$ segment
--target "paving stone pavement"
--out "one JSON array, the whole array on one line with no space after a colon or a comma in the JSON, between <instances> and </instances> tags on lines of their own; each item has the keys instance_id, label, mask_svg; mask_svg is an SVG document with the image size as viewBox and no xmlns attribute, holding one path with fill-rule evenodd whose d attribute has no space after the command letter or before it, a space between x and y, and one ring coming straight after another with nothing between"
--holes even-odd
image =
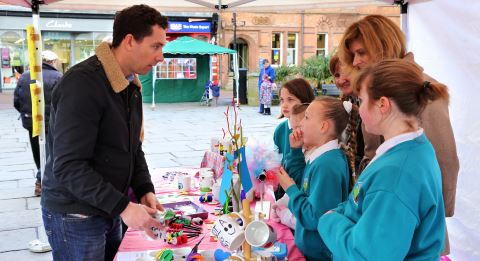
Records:
<instances>
[{"instance_id":1,"label":"paving stone pavement","mask_svg":"<svg viewBox=\"0 0 480 261\"><path fill-rule=\"evenodd\" d=\"M17 261L30 260L52 260L51 253L35 254L28 251L28 242L36 238L45 239L40 211L40 199L33 196L35 167L31 153L27 130L23 129L17 113L11 106L13 99L11 93L0 93L0 260L13 260ZM204 151L209 149L211 137L222 137L221 129L226 126L224 113L229 102L229 98L224 98L217 107L210 107L202 106L198 103L164 104L157 105L155 110L151 110L149 105L144 105L145 131L145 139L143 147L150 170L161 167L182 167L199 166ZM238 112L244 127L244 136L266 139L272 139L274 127L280 122L274 115L278 115L279 107L272 108L272 116L265 116L257 113L258 107L242 106Z\"/></svg>"}]
</instances>

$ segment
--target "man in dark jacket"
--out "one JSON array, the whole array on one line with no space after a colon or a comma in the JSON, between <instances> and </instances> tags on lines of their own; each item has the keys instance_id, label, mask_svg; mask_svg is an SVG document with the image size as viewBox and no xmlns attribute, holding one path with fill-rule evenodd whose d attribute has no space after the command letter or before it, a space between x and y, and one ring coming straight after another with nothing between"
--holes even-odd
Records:
<instances>
[{"instance_id":1,"label":"man in dark jacket","mask_svg":"<svg viewBox=\"0 0 480 261\"><path fill-rule=\"evenodd\" d=\"M36 197L41 195L41 184L40 161L39 143L38 136L32 138L32 107L30 87L30 70L21 75L14 92L14 106L21 115L22 123L23 127L28 130L32 153L37 169L34 193ZM44 89L45 109L45 127L46 135L48 132L48 127L50 110L51 94L54 87L63 75L55 68L59 57L54 52L47 50L42 52L42 72Z\"/></svg>"},{"instance_id":2,"label":"man in dark jacket","mask_svg":"<svg viewBox=\"0 0 480 261\"><path fill-rule=\"evenodd\" d=\"M155 65L164 59L162 49L166 42L167 19L154 9L145 5L135 5L117 13L114 21L112 45L105 42L97 46L95 55L69 69L53 91L50 121L49 141L51 148L47 162L43 183L41 204L44 224L53 253L54 260L112 260L121 242L121 218L131 228L143 230L153 238L152 227L162 228L162 225L151 216L163 208L155 197L154 189L142 148L143 130L143 120L141 86L136 74L146 74ZM131 203L127 195L130 186L140 204Z\"/></svg>"}]
</instances>

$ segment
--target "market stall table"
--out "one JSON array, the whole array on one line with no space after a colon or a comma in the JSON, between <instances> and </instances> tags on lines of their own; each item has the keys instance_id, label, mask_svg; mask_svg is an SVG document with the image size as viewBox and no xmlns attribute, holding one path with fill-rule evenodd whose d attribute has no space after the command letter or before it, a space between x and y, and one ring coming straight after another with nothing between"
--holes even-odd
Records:
<instances>
[{"instance_id":1,"label":"market stall table","mask_svg":"<svg viewBox=\"0 0 480 261\"><path fill-rule=\"evenodd\" d=\"M197 181L195 179L193 189L195 190L189 194L183 194L178 191L176 176L181 173L185 173L193 176L197 173L199 169L193 168L161 168L155 170L151 173L157 196L162 203L167 203L178 202L186 200L192 200L193 202L209 212L209 217L202 227L202 234L207 235L199 246L199 250L214 250L218 248L223 248L218 242L210 240L210 235L208 221L214 221L217 217L212 214L218 206L205 203L201 203L198 201L200 194L198 191ZM202 237L193 238L185 244L177 246L168 244L160 240L147 239L143 231L136 230L129 228L119 248L116 258L117 261L134 260L142 255L146 255L148 250L159 250L165 248L169 248L173 249L187 247L193 247ZM267 222L273 227L277 234L277 241L286 244L288 249L288 260L305 260L303 256L294 243L294 237L291 230L285 225L271 221Z\"/></svg>"}]
</instances>

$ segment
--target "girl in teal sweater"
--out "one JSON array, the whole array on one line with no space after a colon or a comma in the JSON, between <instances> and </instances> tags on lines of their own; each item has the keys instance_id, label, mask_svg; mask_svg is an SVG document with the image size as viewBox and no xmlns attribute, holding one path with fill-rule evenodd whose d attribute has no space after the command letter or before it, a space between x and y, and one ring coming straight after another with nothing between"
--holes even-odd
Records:
<instances>
[{"instance_id":1,"label":"girl in teal sweater","mask_svg":"<svg viewBox=\"0 0 480 261\"><path fill-rule=\"evenodd\" d=\"M421 68L413 63L402 60L385 60L362 71L359 76L355 87L361 100L359 111L367 132L384 136L385 141L377 150L375 156L362 173L347 201L342 203L335 209L322 216L318 224L318 231L336 260L438 260L444 244L445 229L444 208L442 195L441 172L432 146L420 126L418 116L429 102L438 99L448 99L448 93L444 85L437 83L431 83L423 80Z\"/></svg>"},{"instance_id":2,"label":"girl in teal sweater","mask_svg":"<svg viewBox=\"0 0 480 261\"><path fill-rule=\"evenodd\" d=\"M283 122L279 124L275 130L273 138L279 153L283 155L281 162L284 167L290 151L289 135L292 133L292 128L289 120L291 113L293 107L298 104L309 103L313 101L315 97L312 89L307 81L301 78L297 78L286 82L282 87L279 92L281 112L280 119L287 118ZM295 174L293 177L298 184L300 184L303 172L301 170L305 165L304 163L291 167L295 170ZM285 192L280 186L275 192L275 197L277 200L281 198Z\"/></svg>"},{"instance_id":3,"label":"girl in teal sweater","mask_svg":"<svg viewBox=\"0 0 480 261\"><path fill-rule=\"evenodd\" d=\"M318 220L323 213L347 199L349 186L349 170L346 156L340 148L338 140L348 121L351 104L345 107L341 100L329 97L322 97L310 104L305 113L305 117L302 121L300 129L294 130L290 137L290 144L292 149L299 149L303 146L309 148L309 152L303 159L306 163L300 188L296 186L295 182L283 168L277 176L280 184L285 190L289 197L288 207L296 218L295 243L305 256L307 260L331 260L331 254L322 241L317 231Z\"/></svg>"}]
</instances>

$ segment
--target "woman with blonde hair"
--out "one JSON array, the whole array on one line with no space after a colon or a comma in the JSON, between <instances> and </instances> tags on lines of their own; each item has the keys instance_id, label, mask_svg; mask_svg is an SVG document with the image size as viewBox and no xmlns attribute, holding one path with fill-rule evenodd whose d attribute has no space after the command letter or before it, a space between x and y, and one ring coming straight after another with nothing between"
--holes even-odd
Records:
<instances>
[{"instance_id":1,"label":"woman with blonde hair","mask_svg":"<svg viewBox=\"0 0 480 261\"><path fill-rule=\"evenodd\" d=\"M350 25L347 29L340 43L339 50L339 58L342 63L355 69L360 69L381 61L387 59L398 58L413 62L413 53L406 53L406 44L405 38L399 27L387 17L379 15L370 15ZM454 137L448 110L449 103L448 99L438 99L429 102L419 116L421 126L424 130L426 135L434 147L437 159L440 166L442 177L442 189L445 208L445 217L451 217L454 213L456 187L459 168L459 164ZM373 158L375 154L373 153L383 141L381 135L376 136L364 131L365 151L365 163ZM422 72L422 76L425 81L435 84L439 82ZM449 250L448 235L447 238L443 254L448 254Z\"/></svg>"}]
</instances>

